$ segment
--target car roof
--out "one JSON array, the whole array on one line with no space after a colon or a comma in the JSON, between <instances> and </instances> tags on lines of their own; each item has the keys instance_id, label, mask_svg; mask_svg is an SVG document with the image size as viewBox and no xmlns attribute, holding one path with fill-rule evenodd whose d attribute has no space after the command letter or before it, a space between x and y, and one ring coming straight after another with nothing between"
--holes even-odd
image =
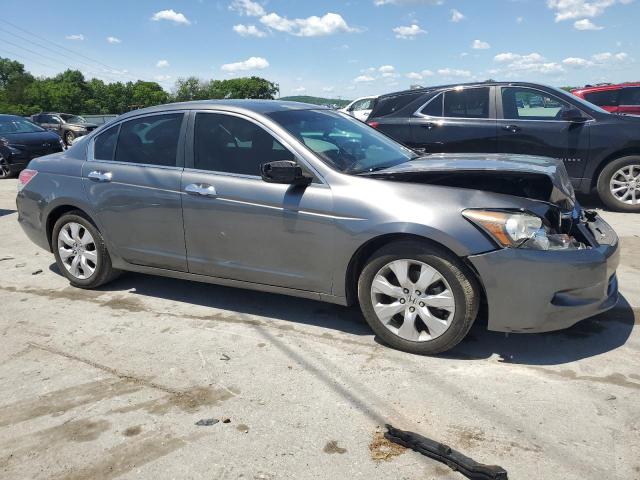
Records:
<instances>
[{"instance_id":1,"label":"car roof","mask_svg":"<svg viewBox=\"0 0 640 480\"><path fill-rule=\"evenodd\" d=\"M628 87L635 87L640 86L640 82L626 82L628 83L598 85L588 86L572 89L571 93L581 93L603 91L616 90Z\"/></svg>"},{"instance_id":2,"label":"car roof","mask_svg":"<svg viewBox=\"0 0 640 480\"><path fill-rule=\"evenodd\" d=\"M190 110L194 109L199 110L216 110L265 114L281 111L321 109L328 109L328 107L299 102L274 100L242 99L230 99L226 100L209 100L191 101L165 104L131 111L118 117L118 120L129 117L145 114L158 112L159 113L171 110L184 109Z\"/></svg>"},{"instance_id":3,"label":"car roof","mask_svg":"<svg viewBox=\"0 0 640 480\"><path fill-rule=\"evenodd\" d=\"M14 119L28 120L27 118L20 116L16 115L4 114L0 114L0 121L3 120L7 121L8 120L16 120Z\"/></svg>"},{"instance_id":4,"label":"car roof","mask_svg":"<svg viewBox=\"0 0 640 480\"><path fill-rule=\"evenodd\" d=\"M415 93L426 93L460 87L464 88L467 87L496 86L517 86L537 88L541 87L550 88L548 85L526 82L496 82L492 81L490 82L475 82L430 86L394 92L378 96L378 99L382 99L387 97Z\"/></svg>"}]
</instances>

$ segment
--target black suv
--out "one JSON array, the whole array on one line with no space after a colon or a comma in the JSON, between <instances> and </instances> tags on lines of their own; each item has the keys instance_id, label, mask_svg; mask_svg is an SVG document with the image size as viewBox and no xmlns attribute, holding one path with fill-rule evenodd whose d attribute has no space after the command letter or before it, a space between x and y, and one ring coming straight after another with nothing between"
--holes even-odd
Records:
<instances>
[{"instance_id":1,"label":"black suv","mask_svg":"<svg viewBox=\"0 0 640 480\"><path fill-rule=\"evenodd\" d=\"M640 117L614 115L563 90L531 83L486 83L432 87L387 94L377 99L367 123L409 147L426 153L447 152L512 153L545 156L563 160L575 188L586 194L596 188L603 203L614 210L640 213Z\"/></svg>"},{"instance_id":2,"label":"black suv","mask_svg":"<svg viewBox=\"0 0 640 480\"><path fill-rule=\"evenodd\" d=\"M82 116L63 113L40 113L31 117L31 120L35 123L48 130L56 132L64 141L67 146L71 145L75 138L85 135L95 129L98 125L93 123L89 123Z\"/></svg>"}]
</instances>

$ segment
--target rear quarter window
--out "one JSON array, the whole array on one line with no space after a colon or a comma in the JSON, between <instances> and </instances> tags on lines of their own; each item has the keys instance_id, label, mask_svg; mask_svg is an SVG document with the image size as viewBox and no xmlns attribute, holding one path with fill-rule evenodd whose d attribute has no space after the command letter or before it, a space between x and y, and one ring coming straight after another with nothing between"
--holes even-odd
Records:
<instances>
[{"instance_id":1,"label":"rear quarter window","mask_svg":"<svg viewBox=\"0 0 640 480\"><path fill-rule=\"evenodd\" d=\"M414 92L406 93L379 98L375 104L370 118L388 116L401 110L425 94L422 92Z\"/></svg>"}]
</instances>

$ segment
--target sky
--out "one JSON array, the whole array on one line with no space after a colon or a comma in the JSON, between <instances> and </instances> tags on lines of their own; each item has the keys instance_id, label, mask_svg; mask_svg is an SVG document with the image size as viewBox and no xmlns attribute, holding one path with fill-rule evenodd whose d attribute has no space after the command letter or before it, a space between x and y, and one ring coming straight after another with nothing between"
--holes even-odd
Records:
<instances>
[{"instance_id":1,"label":"sky","mask_svg":"<svg viewBox=\"0 0 640 480\"><path fill-rule=\"evenodd\" d=\"M0 56L21 61L33 74L51 76L70 67L106 81L156 80L169 92L178 78L194 75L204 79L220 79L254 75L279 83L282 95L310 95L348 99L406 89L415 84L424 86L487 80L524 80L560 86L640 80L640 59L638 29L640 22L640 0L273 0L112 0L99 2L67 0L3 0L0 21Z\"/></svg>"}]
</instances>

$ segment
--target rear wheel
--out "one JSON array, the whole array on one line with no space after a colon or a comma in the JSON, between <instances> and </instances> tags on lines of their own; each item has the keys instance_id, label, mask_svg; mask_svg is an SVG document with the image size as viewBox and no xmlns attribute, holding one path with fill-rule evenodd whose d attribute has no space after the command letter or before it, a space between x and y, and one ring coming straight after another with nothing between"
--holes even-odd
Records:
<instances>
[{"instance_id":1,"label":"rear wheel","mask_svg":"<svg viewBox=\"0 0 640 480\"><path fill-rule=\"evenodd\" d=\"M66 145L69 147L71 146L75 138L74 132L68 131L64 134L64 140Z\"/></svg>"},{"instance_id":2,"label":"rear wheel","mask_svg":"<svg viewBox=\"0 0 640 480\"><path fill-rule=\"evenodd\" d=\"M599 196L603 203L612 210L623 212L640 212L640 156L628 156L617 159L610 163L603 169L598 178L597 188Z\"/></svg>"},{"instance_id":3,"label":"rear wheel","mask_svg":"<svg viewBox=\"0 0 640 480\"><path fill-rule=\"evenodd\" d=\"M110 257L101 234L92 222L81 211L73 211L62 216L55 224L52 234L52 244L58 268L69 280L71 284L77 287L89 289L96 288L114 279L118 273L112 266Z\"/></svg>"},{"instance_id":4,"label":"rear wheel","mask_svg":"<svg viewBox=\"0 0 640 480\"><path fill-rule=\"evenodd\" d=\"M479 301L478 286L473 275L461 261L443 249L424 243L412 241L404 241L390 244L382 248L371 257L361 273L358 286L359 302L366 320L377 335L392 347L415 354L435 354L451 349L465 337L477 316Z\"/></svg>"}]
</instances>

